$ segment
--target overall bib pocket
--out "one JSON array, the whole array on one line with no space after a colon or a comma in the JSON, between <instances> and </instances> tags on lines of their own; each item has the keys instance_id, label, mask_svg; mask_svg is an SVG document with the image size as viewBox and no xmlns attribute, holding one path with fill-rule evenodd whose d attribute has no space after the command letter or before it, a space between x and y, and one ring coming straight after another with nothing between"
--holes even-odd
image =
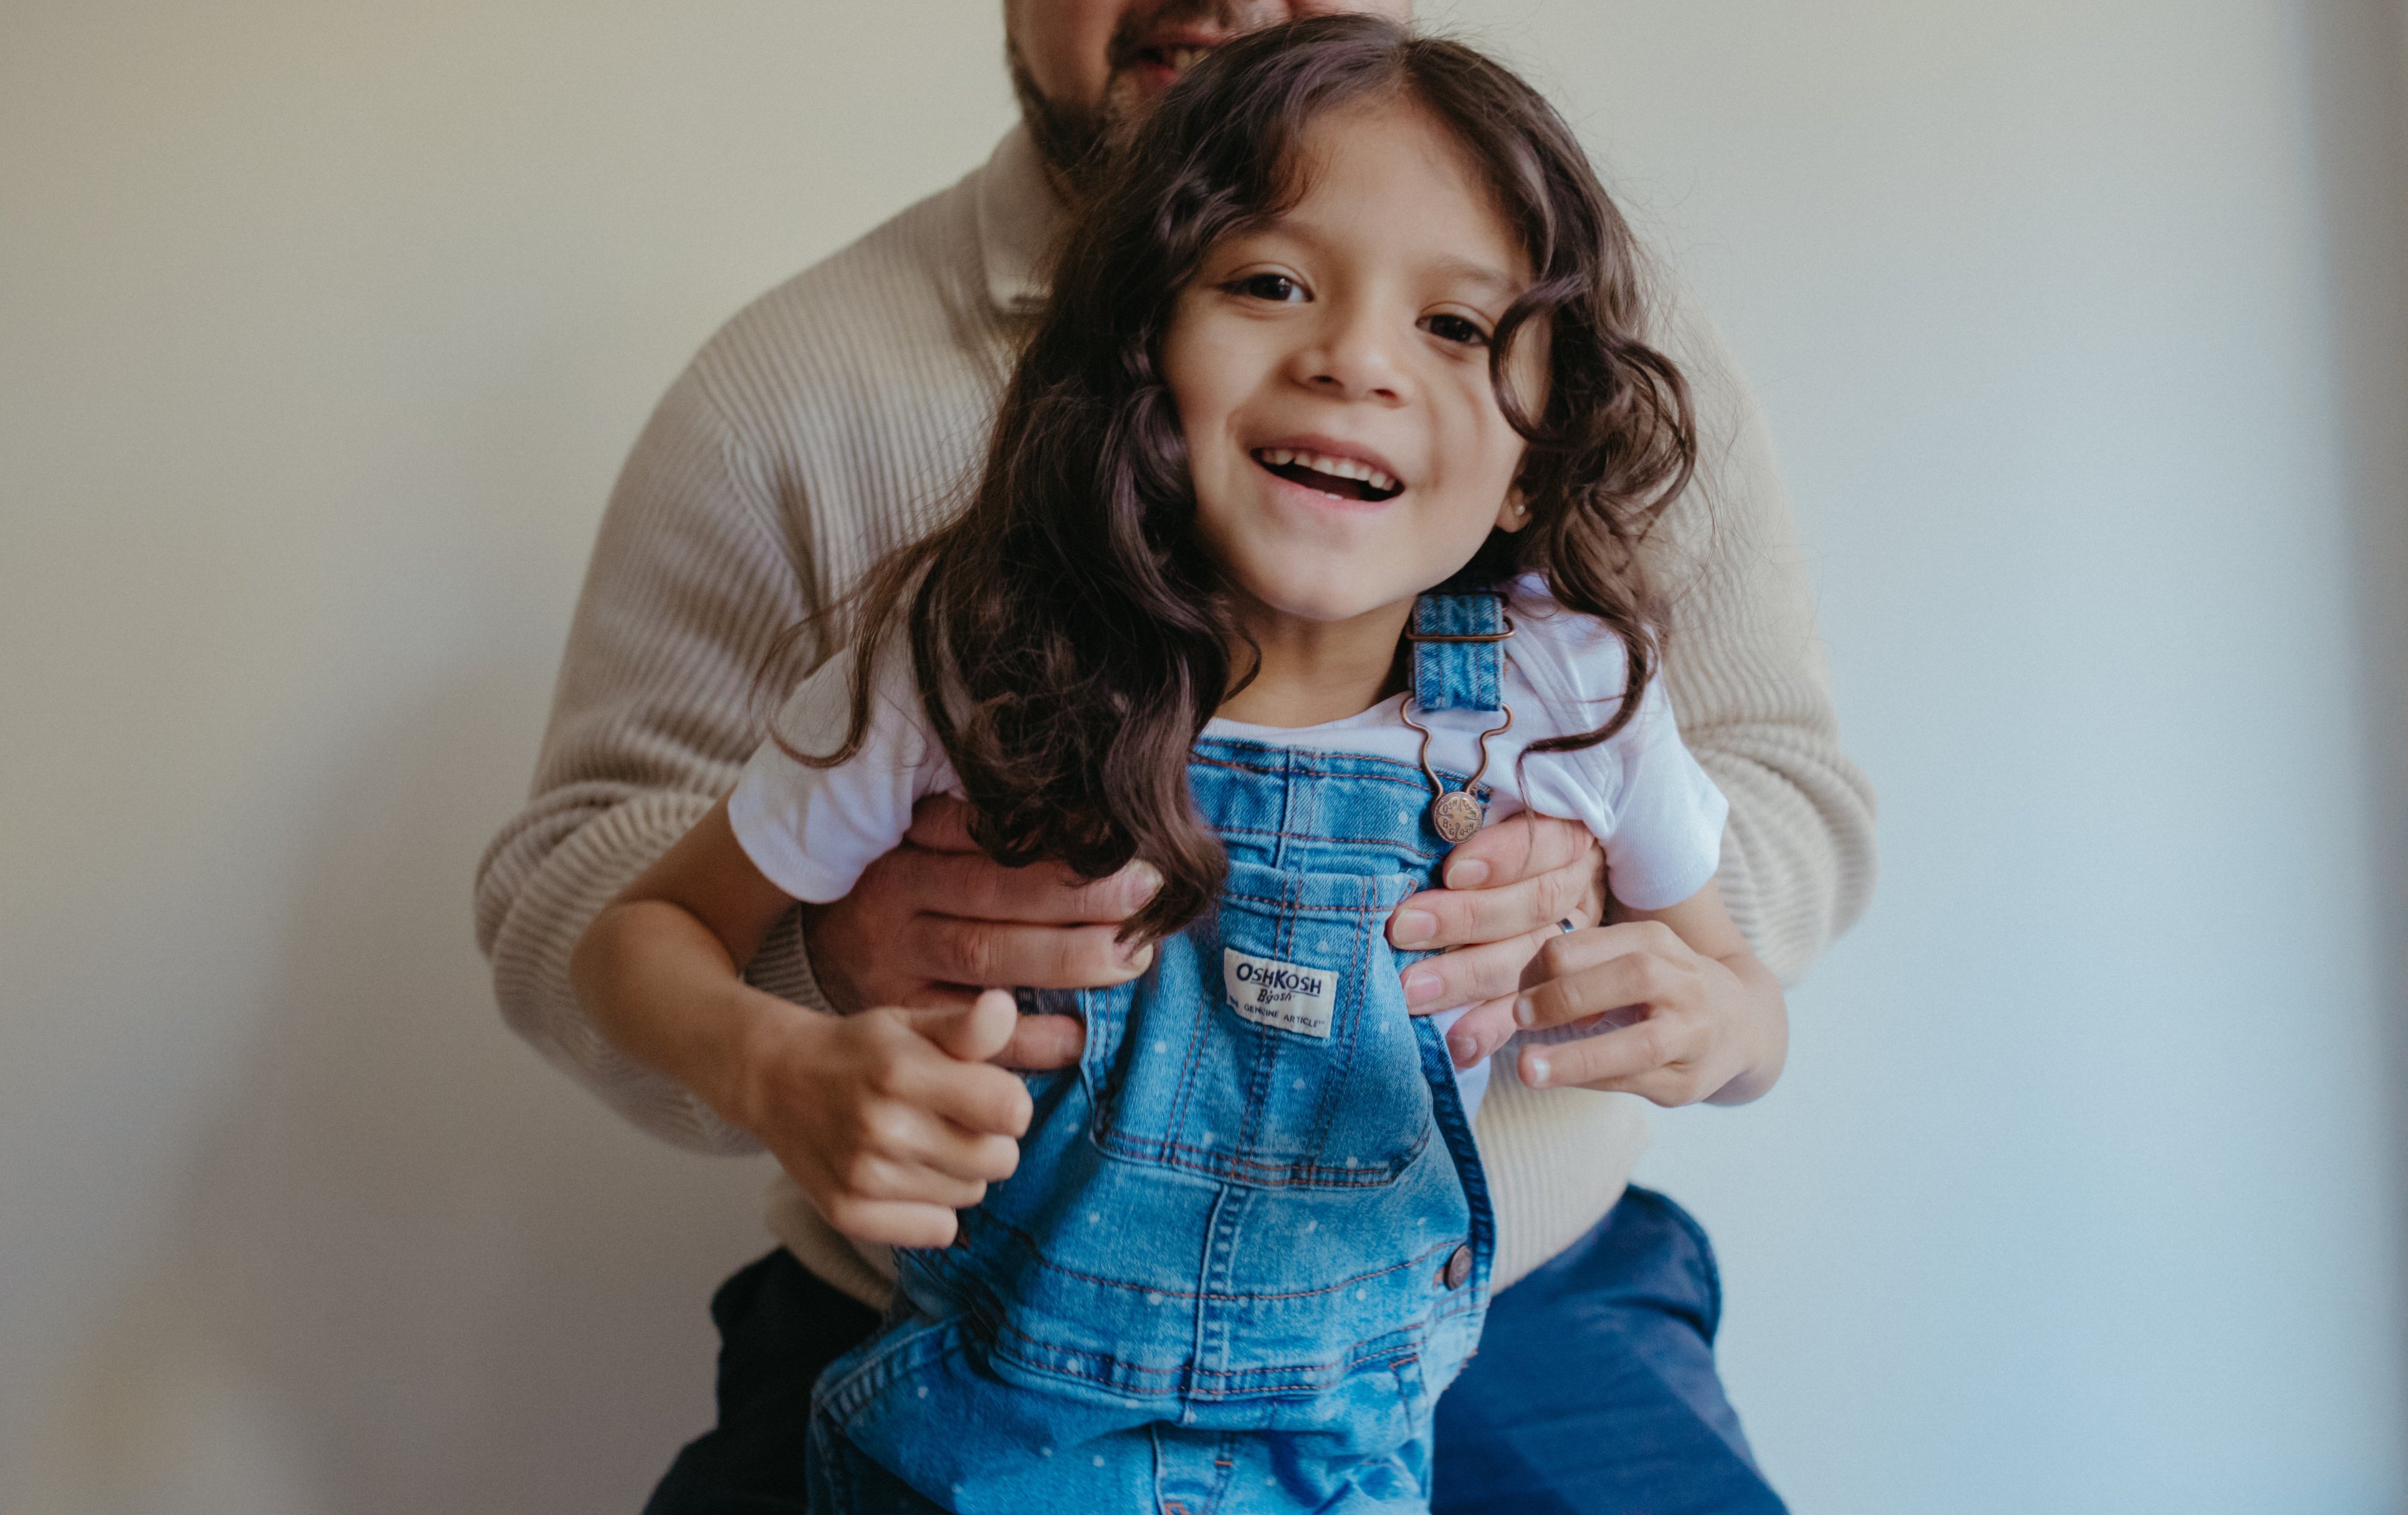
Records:
<instances>
[{"instance_id":1,"label":"overall bib pocket","mask_svg":"<svg viewBox=\"0 0 2408 1515\"><path fill-rule=\"evenodd\" d=\"M1092 1138L1111 1156L1257 1187L1363 1188L1391 1184L1421 1153L1433 1135L1430 1095L1383 928L1387 915L1416 885L1403 874L1297 873L1234 860L1217 910L1160 945L1155 963L1138 985L1080 995L1087 1024L1086 1069L1096 1102Z\"/></svg>"}]
</instances>

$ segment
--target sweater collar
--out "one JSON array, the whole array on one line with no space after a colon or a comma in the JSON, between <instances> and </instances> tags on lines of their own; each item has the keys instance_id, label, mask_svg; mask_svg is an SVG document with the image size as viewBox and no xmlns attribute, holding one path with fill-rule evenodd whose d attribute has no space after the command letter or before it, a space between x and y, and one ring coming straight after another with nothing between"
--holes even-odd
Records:
<instances>
[{"instance_id":1,"label":"sweater collar","mask_svg":"<svg viewBox=\"0 0 2408 1515\"><path fill-rule=\"evenodd\" d=\"M1025 124L1017 124L1002 138L980 173L975 193L976 226L989 295L999 310L1010 315L1028 314L1046 298L1050 257L1067 223L1067 212Z\"/></svg>"}]
</instances>

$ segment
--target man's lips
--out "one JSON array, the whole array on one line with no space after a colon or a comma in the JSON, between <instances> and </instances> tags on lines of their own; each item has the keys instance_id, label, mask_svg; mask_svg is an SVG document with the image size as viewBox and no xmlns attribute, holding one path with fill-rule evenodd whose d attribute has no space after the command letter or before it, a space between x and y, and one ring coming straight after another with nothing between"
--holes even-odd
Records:
<instances>
[{"instance_id":1,"label":"man's lips","mask_svg":"<svg viewBox=\"0 0 2408 1515\"><path fill-rule=\"evenodd\" d=\"M1152 36L1142 44L1124 50L1121 66L1138 74L1146 83L1158 89L1166 89L1226 38L1188 34Z\"/></svg>"}]
</instances>

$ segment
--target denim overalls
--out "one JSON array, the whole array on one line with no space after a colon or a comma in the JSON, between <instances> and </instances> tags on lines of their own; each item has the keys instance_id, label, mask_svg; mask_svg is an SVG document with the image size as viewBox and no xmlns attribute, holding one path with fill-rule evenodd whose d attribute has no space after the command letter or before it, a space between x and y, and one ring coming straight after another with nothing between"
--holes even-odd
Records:
<instances>
[{"instance_id":1,"label":"denim overalls","mask_svg":"<svg viewBox=\"0 0 2408 1515\"><path fill-rule=\"evenodd\" d=\"M1227 848L1230 874L1215 908L1161 945L1146 975L1116 989L1023 995L1024 1008L1073 1011L1085 1022L1085 1051L1076 1071L1030 1076L1036 1108L1016 1174L967 1213L953 1248L898 1251L898 1295L881 1332L826 1369L814 1394L810 1454L814 1511L1108 1512L1365 1511L1426 1509L1434 1402L1475 1348L1486 1306L1494 1232L1484 1182L1447 1050L1435 1028L1407 1013L1384 923L1397 904L1429 884L1447 848L1431 822L1433 776L1392 760L1204 738L1188 767L1194 801ZM1484 594L1423 596L1412 618L1414 698L1423 708L1501 708L1501 599Z\"/></svg>"}]
</instances>

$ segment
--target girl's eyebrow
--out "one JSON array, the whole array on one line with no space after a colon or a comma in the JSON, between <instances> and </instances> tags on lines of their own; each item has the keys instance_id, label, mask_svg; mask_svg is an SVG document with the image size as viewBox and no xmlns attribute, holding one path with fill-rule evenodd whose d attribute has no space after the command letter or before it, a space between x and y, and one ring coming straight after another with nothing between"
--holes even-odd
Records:
<instances>
[{"instance_id":1,"label":"girl's eyebrow","mask_svg":"<svg viewBox=\"0 0 2408 1515\"><path fill-rule=\"evenodd\" d=\"M1432 271L1451 280L1477 284L1509 300L1521 294L1524 282L1488 264L1459 258L1440 259L1432 265Z\"/></svg>"}]
</instances>

